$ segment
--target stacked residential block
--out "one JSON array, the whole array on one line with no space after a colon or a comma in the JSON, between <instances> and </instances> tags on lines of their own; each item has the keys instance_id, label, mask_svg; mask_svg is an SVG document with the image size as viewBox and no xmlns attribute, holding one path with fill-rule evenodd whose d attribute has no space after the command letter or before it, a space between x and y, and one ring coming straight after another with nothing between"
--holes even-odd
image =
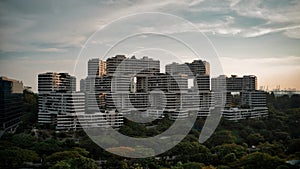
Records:
<instances>
[{"instance_id":1,"label":"stacked residential block","mask_svg":"<svg viewBox=\"0 0 300 169\"><path fill-rule=\"evenodd\" d=\"M106 69L105 74L99 75L99 72L91 72L87 78L81 80L81 91L85 91L87 103L86 112L93 112L100 109L101 112L116 112L117 114L124 115L134 112L139 112L140 116L152 117L158 119L163 117L164 113L168 113L171 119L184 118L188 116L188 112L192 109L199 109L199 104L202 112L209 113L210 95L209 64L198 59L191 63L179 64L175 63L166 66L166 73L160 73L160 61L145 57L138 59L134 56L128 58L123 55L116 55L115 57L109 58L105 61L105 65ZM188 87L188 80L193 78L193 82L197 87L193 89ZM178 72L178 67L182 68L182 72ZM201 101L198 94L200 90ZM95 58L89 61L95 61ZM199 87L199 91L195 91Z\"/></svg>"},{"instance_id":2,"label":"stacked residential block","mask_svg":"<svg viewBox=\"0 0 300 169\"><path fill-rule=\"evenodd\" d=\"M54 126L56 130L61 130L75 129L78 125L76 117L76 113L84 113L85 109L85 103L84 105L85 97L83 93L76 93L76 78L66 73L47 72L38 75L38 81L39 103L39 107L38 120L39 124L44 125Z\"/></svg>"},{"instance_id":3,"label":"stacked residential block","mask_svg":"<svg viewBox=\"0 0 300 169\"><path fill-rule=\"evenodd\" d=\"M51 72L39 74L38 78L39 100L39 123L53 125L58 130L99 127L110 127L118 128L123 125L123 120L124 116L132 115L143 118L162 119L167 113L170 119L180 119L188 117L192 112L196 112L198 117L205 117L210 116L211 110L217 107L221 107L224 118L230 120L238 120L248 118L255 118L267 116L266 99L265 92L257 90L257 78L254 76L247 76L239 77L235 76L227 77L224 75L211 79L213 85L210 85L210 66L208 62L200 60L195 60L190 63L173 63L165 66L166 73L160 72L160 61L145 56L139 59L134 56L129 58L124 55L116 55L116 56L103 60L96 58L88 60L87 77L80 80L80 92L76 92L76 78L66 73L57 73ZM238 106L233 106L233 93L238 93L240 96L240 102Z\"/></svg>"},{"instance_id":4,"label":"stacked residential block","mask_svg":"<svg viewBox=\"0 0 300 169\"><path fill-rule=\"evenodd\" d=\"M215 100L220 102L220 98L226 100L224 104L225 106L223 110L222 114L225 119L231 120L235 120L235 121L248 118L257 118L264 117L268 115L268 110L266 104L266 91L257 90L257 77L253 75L247 75L242 77L238 77L235 75L230 76L232 77L227 77L223 75L216 78L212 78L212 91L219 94L221 93L223 97L215 97ZM234 102L232 98L238 98ZM234 103L238 101L238 103Z\"/></svg>"}]
</instances>

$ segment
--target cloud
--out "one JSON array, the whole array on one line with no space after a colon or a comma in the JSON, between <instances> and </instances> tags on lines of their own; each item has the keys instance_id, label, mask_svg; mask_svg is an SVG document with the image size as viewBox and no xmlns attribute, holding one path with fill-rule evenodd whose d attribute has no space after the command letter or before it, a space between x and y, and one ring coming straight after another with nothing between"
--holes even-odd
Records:
<instances>
[{"instance_id":1,"label":"cloud","mask_svg":"<svg viewBox=\"0 0 300 169\"><path fill-rule=\"evenodd\" d=\"M248 1L242 0L240 1L235 1L231 4L230 8L239 15L250 18L256 18L265 20L265 24L256 25L252 27L247 28L242 31L241 35L245 37L255 37L265 35L271 33L282 32L290 38L298 38L293 36L294 34L291 33L289 34L285 32L297 32L300 25L300 1L286 1L282 2L278 1L270 3L266 3L265 1L258 0Z\"/></svg>"},{"instance_id":2,"label":"cloud","mask_svg":"<svg viewBox=\"0 0 300 169\"><path fill-rule=\"evenodd\" d=\"M39 45L32 45L40 43L56 44L58 46L48 46L47 48L73 48L81 47L90 35L98 29L106 25L112 21L120 17L140 12L150 11L159 12L165 12L180 16L193 22L201 31L217 35L226 36L254 37L277 32L281 32L289 38L298 38L298 29L291 29L300 25L300 2L287 2L282 4L278 0L279 7L270 3L258 0L250 1L239 0L215 1L196 0L182 1L176 1L170 0L153 2L147 1L92 1L88 2L75 0L71 3L63 3L59 1L45 2L39 2L37 3L33 1L19 2L13 0L11 1L2 1L0 4L1 13L0 20L0 33L1 37L0 50L5 51L41 51L46 47L39 49ZM180 32L189 31L187 25L180 30L170 28L166 31L172 32L176 31ZM265 22L248 26L255 19L259 19ZM157 30L163 30L157 27Z\"/></svg>"},{"instance_id":3,"label":"cloud","mask_svg":"<svg viewBox=\"0 0 300 169\"><path fill-rule=\"evenodd\" d=\"M14 1L5 1L1 2L0 9L2 13L0 17L1 28L0 26L1 41L0 50L5 51L38 51L43 50L44 47L40 49L38 44L55 44L58 46L49 46L46 48L61 48L80 47L85 41L88 36L97 29L96 23L98 18L105 15L98 15L101 8L99 5L93 5L86 3L81 3L81 1L75 1L71 4L56 1L41 3L36 3L30 0L25 3L17 3Z\"/></svg>"},{"instance_id":4,"label":"cloud","mask_svg":"<svg viewBox=\"0 0 300 169\"><path fill-rule=\"evenodd\" d=\"M35 51L42 52L50 52L54 53L58 52L62 52L67 51L65 49L53 48L45 48L43 49L38 49Z\"/></svg>"},{"instance_id":5,"label":"cloud","mask_svg":"<svg viewBox=\"0 0 300 169\"><path fill-rule=\"evenodd\" d=\"M250 1L244 0L240 0L230 5L231 9L240 15L248 17L259 18L266 20L267 22L280 23L284 23L289 22L293 23L294 21L298 22L299 20L299 12L295 12L295 10L299 9L300 5L299 2L293 1L292 2L288 1L287 1L283 3L279 6L274 6L274 4L280 4L280 2L275 2L275 1L271 4L269 4L261 0L254 0Z\"/></svg>"},{"instance_id":6,"label":"cloud","mask_svg":"<svg viewBox=\"0 0 300 169\"><path fill-rule=\"evenodd\" d=\"M193 0L195 1L191 1L188 5L190 7L201 4L204 0Z\"/></svg>"},{"instance_id":7,"label":"cloud","mask_svg":"<svg viewBox=\"0 0 300 169\"><path fill-rule=\"evenodd\" d=\"M235 22L235 18L231 16L224 16L224 18L215 22L211 23L212 22L201 23L197 23L196 25L201 31L210 33L214 34L225 35L230 35L230 36L239 34L240 32L241 34L242 29L237 27L232 26Z\"/></svg>"},{"instance_id":8,"label":"cloud","mask_svg":"<svg viewBox=\"0 0 300 169\"><path fill-rule=\"evenodd\" d=\"M49 60L62 58L75 59L81 48L89 37L100 28L104 28L113 21L126 16L142 12L163 12L175 15L190 21L200 30L215 40L214 43L220 49L221 53L234 59L238 58L254 56L257 62L269 63L264 66L273 68L272 63L286 62L299 63L299 60L290 59L288 56L300 56L299 50L300 28L300 1L290 0L283 1L279 0L266 1L260 0L246 1L248 0L196 0L176 1L172 0L146 1L128 0L116 1L112 0L104 1L95 0L87 1L75 0L62 2L57 0L51 1L39 1L33 0L21 1L12 0L8 1L0 1L0 35L1 39L0 46L1 62L10 57L9 61L23 57L39 58ZM134 30L150 32L158 32L164 34L183 34L192 32L197 30L188 24L183 22L171 22L165 23L158 17L151 21L144 22L146 19L141 18L130 25L122 23L98 41L91 42L94 46L99 45L98 49L98 53L91 53L89 57L99 56L112 46L112 42L117 40L121 37L128 36ZM44 66L37 69L35 67L36 62L28 63L30 68L35 69L35 72L45 70ZM279 61L263 60L263 58L281 57L289 59ZM120 34L123 30L128 33ZM197 38L193 40L197 44ZM55 61L49 63L55 65ZM19 62L14 65L22 64L23 63ZM16 70L15 74L21 71ZM200 50L203 46L199 45Z\"/></svg>"},{"instance_id":9,"label":"cloud","mask_svg":"<svg viewBox=\"0 0 300 169\"><path fill-rule=\"evenodd\" d=\"M259 28L254 28L254 30L247 32L244 33L244 36L247 37L255 37L265 35L271 33L282 32L289 37L294 38L299 38L300 32L299 30L300 26L300 25L296 25L298 26L290 26L278 28L265 28L257 27Z\"/></svg>"},{"instance_id":10,"label":"cloud","mask_svg":"<svg viewBox=\"0 0 300 169\"><path fill-rule=\"evenodd\" d=\"M286 30L284 33L285 35L291 38L300 39L300 29L298 26L298 28Z\"/></svg>"}]
</instances>

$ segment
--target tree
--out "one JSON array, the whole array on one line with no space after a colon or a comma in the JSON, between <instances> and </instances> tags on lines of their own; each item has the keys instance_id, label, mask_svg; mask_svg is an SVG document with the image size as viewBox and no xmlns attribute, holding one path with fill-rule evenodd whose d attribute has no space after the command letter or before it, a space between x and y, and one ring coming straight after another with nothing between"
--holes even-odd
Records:
<instances>
[{"instance_id":1,"label":"tree","mask_svg":"<svg viewBox=\"0 0 300 169\"><path fill-rule=\"evenodd\" d=\"M283 165L285 164L284 160L282 160L275 156L275 157L270 156L269 154L257 152L255 152L253 153L243 157L239 162L239 165L235 167L242 167L242 166L246 169L273 169L281 165Z\"/></svg>"},{"instance_id":2,"label":"tree","mask_svg":"<svg viewBox=\"0 0 300 169\"><path fill-rule=\"evenodd\" d=\"M84 149L76 147L70 150L57 152L56 152L52 154L46 158L46 163L52 165L53 165L53 167L59 168L65 166L67 169L69 165L72 169L74 168L83 169L89 169L89 168L93 169L98 168L95 161L92 159L86 157L84 156L88 156L89 152Z\"/></svg>"},{"instance_id":3,"label":"tree","mask_svg":"<svg viewBox=\"0 0 300 169\"><path fill-rule=\"evenodd\" d=\"M214 166L210 165L209 166L205 166L200 169L216 169Z\"/></svg>"},{"instance_id":4,"label":"tree","mask_svg":"<svg viewBox=\"0 0 300 169\"><path fill-rule=\"evenodd\" d=\"M274 102L274 107L279 110L281 110L289 108L291 104L290 101L289 97L288 95L284 95L280 97L277 97L275 103Z\"/></svg>"},{"instance_id":5,"label":"tree","mask_svg":"<svg viewBox=\"0 0 300 169\"><path fill-rule=\"evenodd\" d=\"M61 151L64 148L60 147L64 144L54 139L48 139L48 140L40 142L37 142L34 146L34 150L40 155L44 155L42 154L49 155L55 152Z\"/></svg>"},{"instance_id":6,"label":"tree","mask_svg":"<svg viewBox=\"0 0 300 169\"><path fill-rule=\"evenodd\" d=\"M12 141L14 144L23 148L29 148L34 145L34 144L36 140L32 135L24 133L19 133L21 134L17 134L12 137Z\"/></svg>"},{"instance_id":7,"label":"tree","mask_svg":"<svg viewBox=\"0 0 300 169\"><path fill-rule=\"evenodd\" d=\"M291 108L300 108L300 95L292 95L291 98Z\"/></svg>"},{"instance_id":8,"label":"tree","mask_svg":"<svg viewBox=\"0 0 300 169\"><path fill-rule=\"evenodd\" d=\"M21 126L20 128L22 129L26 128L30 128L37 122L38 116L38 96L32 92L28 90L24 90L23 92L23 96L24 106L23 111L25 112L23 116Z\"/></svg>"},{"instance_id":9,"label":"tree","mask_svg":"<svg viewBox=\"0 0 300 169\"><path fill-rule=\"evenodd\" d=\"M124 161L120 159L113 158L109 158L111 159L108 159L106 163L104 164L103 168L108 169L129 169L128 164Z\"/></svg>"},{"instance_id":10,"label":"tree","mask_svg":"<svg viewBox=\"0 0 300 169\"><path fill-rule=\"evenodd\" d=\"M229 164L236 161L237 159L235 154L234 153L230 153L228 154L224 157L225 158L221 160L226 164Z\"/></svg>"},{"instance_id":11,"label":"tree","mask_svg":"<svg viewBox=\"0 0 300 169\"><path fill-rule=\"evenodd\" d=\"M234 144L225 144L217 146L211 150L216 154L218 158L220 162L221 161L226 164L232 162L238 158L240 158L246 154L246 150L243 146ZM230 154L232 155L229 155ZM233 161L230 161L231 160Z\"/></svg>"},{"instance_id":12,"label":"tree","mask_svg":"<svg viewBox=\"0 0 300 169\"><path fill-rule=\"evenodd\" d=\"M35 162L39 160L39 158L37 154L33 151L16 147L10 147L0 150L0 159L1 163L0 164L0 168L20 168L23 164L25 162Z\"/></svg>"},{"instance_id":13,"label":"tree","mask_svg":"<svg viewBox=\"0 0 300 169\"><path fill-rule=\"evenodd\" d=\"M300 108L296 108L298 109L290 109L285 111L285 112L288 116L288 117L285 123L287 124L288 128L289 136L292 138L300 138L300 133L299 126L300 120L299 122L300 116Z\"/></svg>"},{"instance_id":14,"label":"tree","mask_svg":"<svg viewBox=\"0 0 300 169\"><path fill-rule=\"evenodd\" d=\"M250 134L247 138L247 141L249 145L258 145L259 143L264 141L264 137L262 136L258 133L252 133L254 134Z\"/></svg>"},{"instance_id":15,"label":"tree","mask_svg":"<svg viewBox=\"0 0 300 169\"><path fill-rule=\"evenodd\" d=\"M202 167L201 163L193 162L187 162L189 163L185 163L182 165L183 169L198 169L202 168Z\"/></svg>"},{"instance_id":16,"label":"tree","mask_svg":"<svg viewBox=\"0 0 300 169\"><path fill-rule=\"evenodd\" d=\"M183 169L183 166L181 165L183 165L181 161L179 161L179 163L178 161L176 165L171 167L171 169Z\"/></svg>"},{"instance_id":17,"label":"tree","mask_svg":"<svg viewBox=\"0 0 300 169\"><path fill-rule=\"evenodd\" d=\"M210 162L210 158L211 154L209 149L203 145L202 145L198 142L181 142L173 148L167 152L168 156L172 157L176 157L175 161L173 162L180 162L178 161L185 162L191 161L196 162L200 162L208 164Z\"/></svg>"},{"instance_id":18,"label":"tree","mask_svg":"<svg viewBox=\"0 0 300 169\"><path fill-rule=\"evenodd\" d=\"M147 130L145 126L146 125L141 124L125 119L124 124L119 130L119 132L125 135L135 137L143 137L147 136L145 134Z\"/></svg>"},{"instance_id":19,"label":"tree","mask_svg":"<svg viewBox=\"0 0 300 169\"><path fill-rule=\"evenodd\" d=\"M264 143L262 143L257 146L258 149L259 147L260 151L260 152L267 153L273 156L277 155L278 156L282 155L283 153L284 155L285 147L283 145L277 142L273 142L273 144L271 144L268 142Z\"/></svg>"},{"instance_id":20,"label":"tree","mask_svg":"<svg viewBox=\"0 0 300 169\"><path fill-rule=\"evenodd\" d=\"M299 139L295 139L291 141L292 142L288 145L287 152L290 154L294 154L292 153L300 152L300 137Z\"/></svg>"},{"instance_id":21,"label":"tree","mask_svg":"<svg viewBox=\"0 0 300 169\"><path fill-rule=\"evenodd\" d=\"M220 145L228 143L230 144L231 143L235 143L237 139L236 138L232 133L231 131L226 130L223 130L219 131L213 134L211 138L210 137L206 144L208 144L208 145L213 147L214 146Z\"/></svg>"},{"instance_id":22,"label":"tree","mask_svg":"<svg viewBox=\"0 0 300 169\"><path fill-rule=\"evenodd\" d=\"M71 159L79 158L81 155L76 151L62 151L60 152L56 152L52 154L46 158L46 161L51 163L64 160Z\"/></svg>"},{"instance_id":23,"label":"tree","mask_svg":"<svg viewBox=\"0 0 300 169\"><path fill-rule=\"evenodd\" d=\"M98 167L95 161L92 159L86 157L80 156L80 157L73 159L69 159L69 163L71 164L71 168L76 169L98 169Z\"/></svg>"},{"instance_id":24,"label":"tree","mask_svg":"<svg viewBox=\"0 0 300 169\"><path fill-rule=\"evenodd\" d=\"M100 157L102 158L106 158L106 155L109 155L109 153L105 152L94 142L88 137L87 137L83 139L82 139L79 144L80 147L86 149L89 153L90 157L94 159L99 159Z\"/></svg>"},{"instance_id":25,"label":"tree","mask_svg":"<svg viewBox=\"0 0 300 169\"><path fill-rule=\"evenodd\" d=\"M58 161L56 164L49 168L50 169L72 169L71 167L71 163L70 165L68 161Z\"/></svg>"},{"instance_id":26,"label":"tree","mask_svg":"<svg viewBox=\"0 0 300 169\"><path fill-rule=\"evenodd\" d=\"M92 159L81 156L78 157L73 159L71 158L69 158L69 159L56 162L56 164L49 168L52 169L98 169L98 167L95 161Z\"/></svg>"}]
</instances>

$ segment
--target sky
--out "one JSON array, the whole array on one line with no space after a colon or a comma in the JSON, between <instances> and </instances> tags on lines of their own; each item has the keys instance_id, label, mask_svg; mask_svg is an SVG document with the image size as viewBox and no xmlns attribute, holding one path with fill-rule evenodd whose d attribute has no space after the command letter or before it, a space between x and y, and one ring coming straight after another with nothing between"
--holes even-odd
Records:
<instances>
[{"instance_id":1,"label":"sky","mask_svg":"<svg viewBox=\"0 0 300 169\"><path fill-rule=\"evenodd\" d=\"M244 0L226 0L222 1L208 0L190 0L182 1L168 0L160 1L126 0L122 1L108 0L92 0L88 1L76 0L61 1L57 0L50 1L28 0L24 1L10 0L0 0L0 76L5 76L23 81L25 85L33 87L33 91L37 91L37 74L50 71L59 72L67 72L77 76L78 81L86 76L86 63L88 59L97 57L102 58L110 57L119 53L130 55L134 54L140 57L144 55L162 60L162 63L170 63L174 61L182 62L191 61L196 58L196 52L198 57L209 61L213 70L212 77L222 73L228 75L256 75L258 79L258 86L265 86L270 90L279 85L281 89L295 88L300 91L300 1L296 0ZM156 34L144 34L151 31Z\"/></svg>"}]
</instances>

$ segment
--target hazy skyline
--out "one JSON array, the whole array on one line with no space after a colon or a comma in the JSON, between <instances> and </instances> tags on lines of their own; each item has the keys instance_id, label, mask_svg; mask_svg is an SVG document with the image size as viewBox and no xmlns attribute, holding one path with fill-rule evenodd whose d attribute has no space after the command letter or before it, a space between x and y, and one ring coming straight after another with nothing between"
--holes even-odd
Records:
<instances>
[{"instance_id":1,"label":"hazy skyline","mask_svg":"<svg viewBox=\"0 0 300 169\"><path fill-rule=\"evenodd\" d=\"M272 89L279 85L283 88L296 88L300 91L300 47L300 1L262 1L258 0L250 1L231 0L221 1L209 1L201 0L178 2L169 0L163 1L87 1L68 1L64 2L58 1L0 1L0 34L1 38L0 47L0 75L22 80L25 85L33 86L33 91L37 91L37 74L49 71L73 73L75 61L83 45L92 34L100 28L121 17L142 12L163 12L181 17L195 24L211 41L217 50L224 74L229 75L233 74L242 75L252 74L258 76L258 86L267 86ZM167 33L158 19L143 25L143 17L133 26L170 34L178 34L190 31L182 25L182 30L173 29L169 27ZM91 54L90 58L103 56L110 39L104 39L108 42L97 42L103 52ZM111 31L109 38L113 39L118 29ZM130 31L130 27L120 25L120 29ZM197 43L197 39L191 37L190 40ZM148 25L156 25L151 27Z\"/></svg>"}]
</instances>

